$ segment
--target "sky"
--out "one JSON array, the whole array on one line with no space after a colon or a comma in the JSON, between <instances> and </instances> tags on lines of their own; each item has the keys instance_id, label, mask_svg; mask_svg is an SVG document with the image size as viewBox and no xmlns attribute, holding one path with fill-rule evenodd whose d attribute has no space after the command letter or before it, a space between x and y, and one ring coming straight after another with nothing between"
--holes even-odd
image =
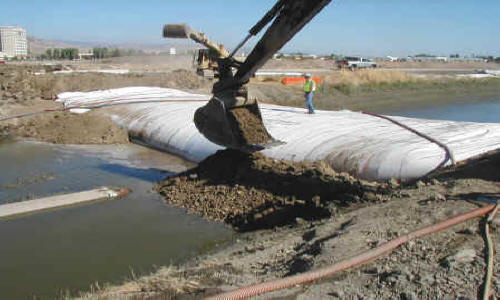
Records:
<instances>
[{"instance_id":1,"label":"sky","mask_svg":"<svg viewBox=\"0 0 500 300\"><path fill-rule=\"evenodd\" d=\"M500 0L334 0L283 48L283 52L301 52L319 54L332 54L375 56L403 56L424 53L439 55L457 54L470 56L474 54L500 56L500 39L498 35L500 27ZM160 44L169 42L161 37L162 28L165 23L187 23L194 29L204 32L213 39L231 48L244 38L249 29L273 6L276 0L154 0L132 1L104 0L97 1L28 0L24 1L5 1L0 12L0 26L15 25L25 27L30 35L45 39L107 43L135 43Z\"/></svg>"}]
</instances>

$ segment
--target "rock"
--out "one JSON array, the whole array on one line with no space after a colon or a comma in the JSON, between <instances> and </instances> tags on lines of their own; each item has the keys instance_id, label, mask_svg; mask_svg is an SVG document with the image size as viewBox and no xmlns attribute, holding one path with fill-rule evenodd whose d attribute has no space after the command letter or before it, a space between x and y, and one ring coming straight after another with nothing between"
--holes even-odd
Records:
<instances>
[{"instance_id":1,"label":"rock","mask_svg":"<svg viewBox=\"0 0 500 300\"><path fill-rule=\"evenodd\" d=\"M400 271L402 275L406 277L407 280L412 280L414 276L413 275L409 268L405 266L403 266Z\"/></svg>"},{"instance_id":2,"label":"rock","mask_svg":"<svg viewBox=\"0 0 500 300\"><path fill-rule=\"evenodd\" d=\"M397 181L399 180L394 179L390 179L388 183L390 188L398 188L400 185L401 184Z\"/></svg>"},{"instance_id":3,"label":"rock","mask_svg":"<svg viewBox=\"0 0 500 300\"><path fill-rule=\"evenodd\" d=\"M320 196L317 195L312 197L312 201L315 205L317 207L321 207L321 200Z\"/></svg>"},{"instance_id":4,"label":"rock","mask_svg":"<svg viewBox=\"0 0 500 300\"><path fill-rule=\"evenodd\" d=\"M434 284L435 280L432 274L424 274L426 275L422 275L419 280L419 283L423 285L430 285Z\"/></svg>"},{"instance_id":5,"label":"rock","mask_svg":"<svg viewBox=\"0 0 500 300\"><path fill-rule=\"evenodd\" d=\"M421 181L417 181L415 185L416 185L417 188L421 188L426 186L426 185L423 181L419 180Z\"/></svg>"},{"instance_id":6,"label":"rock","mask_svg":"<svg viewBox=\"0 0 500 300\"><path fill-rule=\"evenodd\" d=\"M367 269L364 272L365 274L376 275L380 273L380 271L378 267L376 265L375 267Z\"/></svg>"},{"instance_id":7,"label":"rock","mask_svg":"<svg viewBox=\"0 0 500 300\"><path fill-rule=\"evenodd\" d=\"M431 182L432 185L439 185L442 183L440 181L436 179L432 179Z\"/></svg>"},{"instance_id":8,"label":"rock","mask_svg":"<svg viewBox=\"0 0 500 300\"><path fill-rule=\"evenodd\" d=\"M371 202L375 202L379 200L379 198L375 193L371 192L365 192L363 195L363 199L366 201Z\"/></svg>"},{"instance_id":9,"label":"rock","mask_svg":"<svg viewBox=\"0 0 500 300\"><path fill-rule=\"evenodd\" d=\"M298 217L296 217L295 220L298 225L303 225L307 223L307 221L302 218Z\"/></svg>"},{"instance_id":10,"label":"rock","mask_svg":"<svg viewBox=\"0 0 500 300\"><path fill-rule=\"evenodd\" d=\"M438 193L433 193L430 197L429 199L433 201L446 201L446 196L442 194Z\"/></svg>"},{"instance_id":11,"label":"rock","mask_svg":"<svg viewBox=\"0 0 500 300\"><path fill-rule=\"evenodd\" d=\"M345 293L341 290L334 290L328 295L330 295L337 298L343 298L345 297Z\"/></svg>"},{"instance_id":12,"label":"rock","mask_svg":"<svg viewBox=\"0 0 500 300\"><path fill-rule=\"evenodd\" d=\"M400 299L403 300L416 300L419 298L412 292L404 292L400 294Z\"/></svg>"},{"instance_id":13,"label":"rock","mask_svg":"<svg viewBox=\"0 0 500 300\"><path fill-rule=\"evenodd\" d=\"M464 249L451 256L446 257L443 262L444 266L450 268L456 265L461 264L466 264L471 262L475 259L477 255L475 250L473 249Z\"/></svg>"},{"instance_id":14,"label":"rock","mask_svg":"<svg viewBox=\"0 0 500 300\"><path fill-rule=\"evenodd\" d=\"M472 227L468 227L459 231L456 232L458 233L468 235L472 235L478 233L478 232L477 228Z\"/></svg>"},{"instance_id":15,"label":"rock","mask_svg":"<svg viewBox=\"0 0 500 300\"><path fill-rule=\"evenodd\" d=\"M255 253L256 251L256 249L248 246L245 246L245 251L249 253Z\"/></svg>"}]
</instances>

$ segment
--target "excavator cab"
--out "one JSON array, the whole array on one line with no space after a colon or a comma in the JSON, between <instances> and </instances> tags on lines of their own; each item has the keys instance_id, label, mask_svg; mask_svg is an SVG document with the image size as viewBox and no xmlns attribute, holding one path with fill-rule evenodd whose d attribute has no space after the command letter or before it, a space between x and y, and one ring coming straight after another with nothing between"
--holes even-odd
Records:
<instances>
[{"instance_id":1,"label":"excavator cab","mask_svg":"<svg viewBox=\"0 0 500 300\"><path fill-rule=\"evenodd\" d=\"M215 73L214 72L218 68L216 60L212 59L213 55L212 56L209 49L198 49L193 56L193 66L196 70L197 75L208 78L214 78Z\"/></svg>"},{"instance_id":2,"label":"excavator cab","mask_svg":"<svg viewBox=\"0 0 500 300\"><path fill-rule=\"evenodd\" d=\"M279 0L255 26L251 28L246 38L230 53L221 45L215 43L208 39L205 34L195 31L185 24L169 24L164 26L163 33L164 38L189 38L203 45L208 48L209 59L217 62L215 76L218 80L214 85L212 90L213 96L209 102L195 112L194 121L197 128L207 139L219 145L248 152L258 151L283 144L271 136L264 125L258 104L256 99L249 99L246 84L255 73L261 67L318 13L332 0ZM255 36L272 21L273 21L261 39L244 62L237 61L234 56L237 52L252 36Z\"/></svg>"}]
</instances>

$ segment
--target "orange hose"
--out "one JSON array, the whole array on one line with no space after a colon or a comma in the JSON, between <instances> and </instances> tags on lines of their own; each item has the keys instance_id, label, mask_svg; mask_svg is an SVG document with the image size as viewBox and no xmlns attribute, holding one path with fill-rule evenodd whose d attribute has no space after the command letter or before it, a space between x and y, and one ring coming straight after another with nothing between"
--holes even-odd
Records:
<instances>
[{"instance_id":1,"label":"orange hose","mask_svg":"<svg viewBox=\"0 0 500 300\"><path fill-rule=\"evenodd\" d=\"M411 240L435 233L477 217L483 216L493 211L496 205L488 205L448 219L437 224L432 225L397 238L378 247L351 258L322 269L292 276L274 281L262 283L241 288L237 290L207 298L209 300L224 300L247 299L247 298L307 283L323 278L331 276L337 273L376 259L391 252L401 245Z\"/></svg>"}]
</instances>

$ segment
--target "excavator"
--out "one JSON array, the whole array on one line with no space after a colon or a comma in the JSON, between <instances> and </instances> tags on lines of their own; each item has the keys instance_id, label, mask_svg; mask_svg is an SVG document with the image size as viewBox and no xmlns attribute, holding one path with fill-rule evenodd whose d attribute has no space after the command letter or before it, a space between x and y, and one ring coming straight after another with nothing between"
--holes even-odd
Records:
<instances>
[{"instance_id":1,"label":"excavator","mask_svg":"<svg viewBox=\"0 0 500 300\"><path fill-rule=\"evenodd\" d=\"M260 68L324 8L333 0L279 0L251 29L243 41L231 53L223 46L212 41L203 33L193 30L187 24L166 24L163 29L163 38L188 38L206 47L205 56L217 79L212 88L212 98L207 104L196 111L194 117L194 122L200 133L213 143L246 152L256 152L282 144L284 143L273 138L264 126L257 100L249 98L246 85L256 72ZM252 37L258 35L271 21L272 23L251 52L244 61L236 60L235 55Z\"/></svg>"}]
</instances>

